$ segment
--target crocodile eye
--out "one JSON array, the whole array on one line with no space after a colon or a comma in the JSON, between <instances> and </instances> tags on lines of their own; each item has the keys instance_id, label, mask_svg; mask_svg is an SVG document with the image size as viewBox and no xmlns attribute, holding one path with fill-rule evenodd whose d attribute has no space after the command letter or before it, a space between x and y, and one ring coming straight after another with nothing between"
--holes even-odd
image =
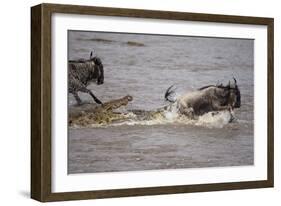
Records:
<instances>
[{"instance_id":1,"label":"crocodile eye","mask_svg":"<svg viewBox=\"0 0 281 206\"><path fill-rule=\"evenodd\" d=\"M129 95L128 94L127 99L128 101L132 101L133 99L133 97Z\"/></svg>"}]
</instances>

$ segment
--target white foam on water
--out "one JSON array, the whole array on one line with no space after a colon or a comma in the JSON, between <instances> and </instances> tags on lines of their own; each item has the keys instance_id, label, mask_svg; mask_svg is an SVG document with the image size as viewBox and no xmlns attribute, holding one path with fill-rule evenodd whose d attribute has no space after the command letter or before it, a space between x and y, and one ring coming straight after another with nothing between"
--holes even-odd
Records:
<instances>
[{"instance_id":1,"label":"white foam on water","mask_svg":"<svg viewBox=\"0 0 281 206\"><path fill-rule=\"evenodd\" d=\"M210 112L203 115L199 117L195 125L208 127L211 128L221 128L225 125L229 123L231 119L233 114L232 114L228 111L222 111L218 112Z\"/></svg>"},{"instance_id":2,"label":"white foam on water","mask_svg":"<svg viewBox=\"0 0 281 206\"><path fill-rule=\"evenodd\" d=\"M102 128L110 126L119 126L126 125L130 126L141 125L147 126L158 125L174 124L189 125L199 126L203 127L212 128L222 128L231 121L233 120L234 116L234 111L229 112L228 110L222 111L209 112L196 118L197 119L192 119L184 115L180 114L178 109L177 102L169 104L163 107L161 114L155 115L147 119L143 120L138 119L138 116L132 112L121 112L125 118L119 121L111 122L113 123L92 124L86 127ZM178 92L174 92L174 97L175 101L180 95ZM74 128L82 127L74 124ZM192 95L194 94L189 94Z\"/></svg>"},{"instance_id":3,"label":"white foam on water","mask_svg":"<svg viewBox=\"0 0 281 206\"><path fill-rule=\"evenodd\" d=\"M166 120L171 121L175 121L179 116L178 108L177 107L176 103L174 103L170 105L169 104L168 109L164 110L163 113L166 119Z\"/></svg>"},{"instance_id":4,"label":"white foam on water","mask_svg":"<svg viewBox=\"0 0 281 206\"><path fill-rule=\"evenodd\" d=\"M179 114L176 107L172 106L166 110L161 114L155 116L151 119L145 120L138 120L136 115L130 112L125 115L127 119L120 121L107 124L93 124L89 126L92 127L98 127L119 126L126 125L130 126L141 125L145 126L160 125L177 124L198 126L210 128L222 128L229 123L232 119L234 115L234 114L227 111L210 112L198 117L197 119L191 119L183 115Z\"/></svg>"},{"instance_id":5,"label":"white foam on water","mask_svg":"<svg viewBox=\"0 0 281 206\"><path fill-rule=\"evenodd\" d=\"M138 125L143 125L148 126L155 125L176 124L187 125L191 125L204 127L211 128L222 128L234 119L234 111L229 112L228 110L222 111L215 111L209 112L196 118L197 119L192 119L186 116L179 113L177 100L181 97L185 98L193 95L197 95L197 93L188 93L188 95L183 96L180 91L175 91L172 98L176 102L162 107L162 110L160 114L157 114L144 120L140 120L137 115L132 112L126 113L125 108L121 108L124 110L119 110L119 112L123 113L125 118L121 120L110 123L94 124L89 125L89 127L99 127L118 126L127 125L131 126ZM80 126L74 125L75 129Z\"/></svg>"}]
</instances>

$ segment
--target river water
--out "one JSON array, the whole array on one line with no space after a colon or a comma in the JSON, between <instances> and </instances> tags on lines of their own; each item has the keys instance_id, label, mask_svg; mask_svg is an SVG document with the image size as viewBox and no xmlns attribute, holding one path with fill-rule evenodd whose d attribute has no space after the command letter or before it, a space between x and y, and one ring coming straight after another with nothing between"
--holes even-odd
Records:
<instances>
[{"instance_id":1,"label":"river water","mask_svg":"<svg viewBox=\"0 0 281 206\"><path fill-rule=\"evenodd\" d=\"M104 102L130 94L134 99L125 109L154 110L168 104L164 100L164 92L170 85L175 84L177 95L192 91L205 85L221 83L226 84L235 77L241 93L241 108L234 110L237 121L227 124L228 112L222 112L219 117L213 118L207 115L198 122L169 121L131 122L115 125L111 125L100 127L94 126L86 128L69 128L68 145L68 173L86 173L165 169L211 167L235 166L252 165L254 161L254 50L254 40L198 37L110 33L97 32L69 31L68 36L69 59L89 58L90 51L94 50L95 55L99 56L103 62L105 77L103 85L91 84L89 87L98 98ZM78 93L82 100L88 102L93 102L92 98L86 94ZM69 98L69 105L75 104L75 100L70 93Z\"/></svg>"}]
</instances>

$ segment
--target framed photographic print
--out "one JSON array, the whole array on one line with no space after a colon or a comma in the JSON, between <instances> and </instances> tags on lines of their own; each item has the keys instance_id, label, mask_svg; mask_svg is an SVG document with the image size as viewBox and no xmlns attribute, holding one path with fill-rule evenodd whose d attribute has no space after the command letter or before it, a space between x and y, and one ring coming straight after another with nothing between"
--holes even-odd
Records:
<instances>
[{"instance_id":1,"label":"framed photographic print","mask_svg":"<svg viewBox=\"0 0 281 206\"><path fill-rule=\"evenodd\" d=\"M273 141L273 93L273 18L268 18L128 9L49 4L41 4L31 8L31 111L31 197L42 202L147 195L273 187L274 172L273 163L274 146Z\"/></svg>"}]
</instances>

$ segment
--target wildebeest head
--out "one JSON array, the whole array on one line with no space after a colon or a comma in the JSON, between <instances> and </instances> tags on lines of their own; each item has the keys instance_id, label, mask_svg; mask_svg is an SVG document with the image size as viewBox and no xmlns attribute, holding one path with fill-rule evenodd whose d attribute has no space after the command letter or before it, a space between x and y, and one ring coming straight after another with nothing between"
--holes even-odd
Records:
<instances>
[{"instance_id":1,"label":"wildebeest head","mask_svg":"<svg viewBox=\"0 0 281 206\"><path fill-rule=\"evenodd\" d=\"M234 78L233 77L234 82L232 84L229 80L229 84L225 86L223 84L211 85L205 86L200 88L199 90L204 90L209 88L213 88L216 90L214 90L216 94L219 98L222 106L226 106L229 105L234 108L240 108L241 104L241 96L240 91L237 84L237 80Z\"/></svg>"},{"instance_id":2,"label":"wildebeest head","mask_svg":"<svg viewBox=\"0 0 281 206\"><path fill-rule=\"evenodd\" d=\"M240 91L237 84L237 80L234 78L233 77L234 83L230 83L230 81L227 87L228 91L228 104L235 108L240 108L241 104L241 96Z\"/></svg>"},{"instance_id":3,"label":"wildebeest head","mask_svg":"<svg viewBox=\"0 0 281 206\"><path fill-rule=\"evenodd\" d=\"M100 58L96 56L93 56L93 52L91 52L90 57L90 62L91 60L94 64L94 74L96 75L94 75L97 80L97 84L99 85L104 83L104 71L102 62Z\"/></svg>"}]
</instances>

